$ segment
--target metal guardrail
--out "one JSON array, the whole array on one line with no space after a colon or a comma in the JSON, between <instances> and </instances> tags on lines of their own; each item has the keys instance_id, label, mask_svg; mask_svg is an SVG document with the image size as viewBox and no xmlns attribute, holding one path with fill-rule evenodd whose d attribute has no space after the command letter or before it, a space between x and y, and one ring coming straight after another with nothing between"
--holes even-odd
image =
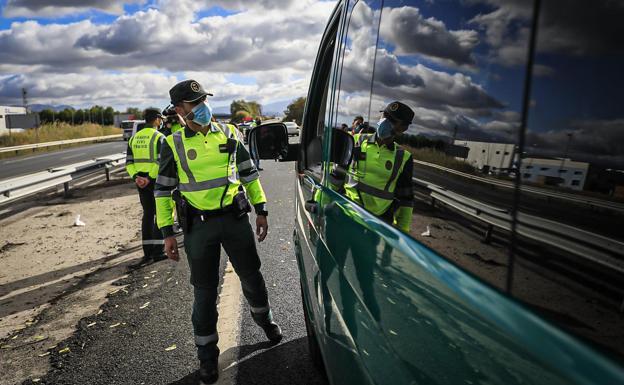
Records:
<instances>
[{"instance_id":1,"label":"metal guardrail","mask_svg":"<svg viewBox=\"0 0 624 385\"><path fill-rule=\"evenodd\" d=\"M60 185L64 185L65 195L69 190L69 182L74 181L97 172L104 170L108 181L111 168L124 165L126 156L125 153L119 153L65 166L50 169L42 172L0 181L0 205L6 204L29 195L37 193Z\"/></svg>"},{"instance_id":2,"label":"metal guardrail","mask_svg":"<svg viewBox=\"0 0 624 385\"><path fill-rule=\"evenodd\" d=\"M0 147L0 153L23 151L24 150L43 148L55 146L59 146L79 143L90 142L96 142L107 141L113 139L121 138L123 134L116 134L112 135L85 138L57 141L42 143L24 145L7 147Z\"/></svg>"},{"instance_id":3,"label":"metal guardrail","mask_svg":"<svg viewBox=\"0 0 624 385\"><path fill-rule=\"evenodd\" d=\"M567 193L550 191L547 190L525 185L521 185L521 191L550 197L557 198L596 207L604 208L624 212L624 204L600 199ZM481 177L459 171L432 163L416 160L414 160L414 163L438 169L442 171L461 176L465 178L497 186L514 189L516 185L512 182L499 180L494 180L490 178Z\"/></svg>"},{"instance_id":4,"label":"metal guardrail","mask_svg":"<svg viewBox=\"0 0 624 385\"><path fill-rule=\"evenodd\" d=\"M624 275L624 243L598 234L593 233L571 226L539 217L518 212L516 230L518 234L529 239L543 243L565 251L583 259L608 268ZM415 183L429 190L433 205L437 200L458 211L488 224L488 228L485 235L486 241L490 238L494 227L511 232L512 217L508 210L483 203L453 192L424 180L413 177Z\"/></svg>"}]
</instances>

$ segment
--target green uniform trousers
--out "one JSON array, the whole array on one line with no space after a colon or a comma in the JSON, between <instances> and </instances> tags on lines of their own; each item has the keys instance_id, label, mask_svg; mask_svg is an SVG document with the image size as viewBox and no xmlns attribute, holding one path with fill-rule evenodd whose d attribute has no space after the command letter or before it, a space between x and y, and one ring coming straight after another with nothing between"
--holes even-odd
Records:
<instances>
[{"instance_id":1,"label":"green uniform trousers","mask_svg":"<svg viewBox=\"0 0 624 385\"><path fill-rule=\"evenodd\" d=\"M272 317L269 305L267 291L264 279L260 271L261 262L256 248L255 237L247 215L237 219L232 213L228 212L217 215L205 217L202 221L197 216L193 219L189 234L185 234L184 244L191 275L191 283L194 287L194 300L192 318L196 344L198 348L198 358L202 361L214 359L219 356L217 326L218 313L216 306L219 282L220 249L222 245L226 252L241 282L243 293L249 303L254 319L259 318L269 321Z\"/></svg>"}]
</instances>

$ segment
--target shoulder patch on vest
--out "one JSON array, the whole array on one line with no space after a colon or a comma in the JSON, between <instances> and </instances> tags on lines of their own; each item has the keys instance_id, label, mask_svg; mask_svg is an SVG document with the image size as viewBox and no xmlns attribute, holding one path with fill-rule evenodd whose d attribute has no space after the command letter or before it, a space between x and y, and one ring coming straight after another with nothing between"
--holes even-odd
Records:
<instances>
[{"instance_id":1,"label":"shoulder patch on vest","mask_svg":"<svg viewBox=\"0 0 624 385\"><path fill-rule=\"evenodd\" d=\"M191 160L193 160L197 158L197 153L195 149L189 149L187 152L187 157Z\"/></svg>"},{"instance_id":2,"label":"shoulder patch on vest","mask_svg":"<svg viewBox=\"0 0 624 385\"><path fill-rule=\"evenodd\" d=\"M385 168L388 170L391 170L392 168L392 162L389 160L387 160L385 164Z\"/></svg>"}]
</instances>

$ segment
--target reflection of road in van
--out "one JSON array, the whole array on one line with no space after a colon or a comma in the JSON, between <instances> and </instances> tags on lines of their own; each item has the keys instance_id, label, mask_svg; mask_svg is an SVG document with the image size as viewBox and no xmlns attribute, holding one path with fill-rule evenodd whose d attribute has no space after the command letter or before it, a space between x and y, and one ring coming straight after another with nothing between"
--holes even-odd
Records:
<instances>
[{"instance_id":1,"label":"reflection of road in van","mask_svg":"<svg viewBox=\"0 0 624 385\"><path fill-rule=\"evenodd\" d=\"M617 197L624 184L624 147L620 89L624 88L624 47L621 40L624 9L606 0L592 2L568 1L562 18L561 2L385 0L339 1L325 31L313 71L298 144L284 144L287 128L278 124L261 127L272 135L254 135L249 144L285 160L296 160L297 191L295 240L309 343L313 359L326 371L331 384L460 384L467 383L524 384L624 384L624 232L624 211ZM330 171L336 163L336 153L351 147L333 133L341 127L348 127L356 116L376 127L380 109L397 99L416 112L404 144L413 148L416 208L409 234L399 231L332 187ZM339 158L352 162L352 152ZM592 178L592 166L600 171Z\"/></svg>"}]
</instances>

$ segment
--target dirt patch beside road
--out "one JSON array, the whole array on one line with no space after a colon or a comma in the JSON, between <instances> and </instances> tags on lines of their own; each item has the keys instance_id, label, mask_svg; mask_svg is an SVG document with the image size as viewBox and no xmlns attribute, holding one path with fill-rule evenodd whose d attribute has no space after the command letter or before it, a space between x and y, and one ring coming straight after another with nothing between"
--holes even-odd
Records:
<instances>
[{"instance_id":1,"label":"dirt patch beside road","mask_svg":"<svg viewBox=\"0 0 624 385\"><path fill-rule=\"evenodd\" d=\"M66 200L59 199L44 206L34 207L0 222L3 229L0 238L0 341L1 352L0 370L3 374L0 384L12 384L44 374L48 369L48 350L71 335L80 319L97 312L109 292L120 289L110 284L124 275L130 261L142 255L140 244L140 225L141 209L136 188L128 181L116 180L102 186L74 191L74 198ZM86 226L75 226L77 215Z\"/></svg>"}]
</instances>

